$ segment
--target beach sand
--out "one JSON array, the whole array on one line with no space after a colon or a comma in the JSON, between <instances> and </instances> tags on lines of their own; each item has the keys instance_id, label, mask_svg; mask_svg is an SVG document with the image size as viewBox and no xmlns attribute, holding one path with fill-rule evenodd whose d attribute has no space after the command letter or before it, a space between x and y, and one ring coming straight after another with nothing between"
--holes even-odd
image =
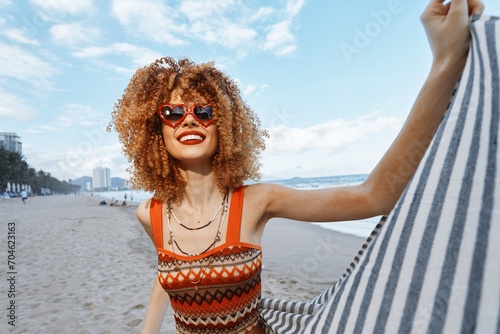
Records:
<instances>
[{"instance_id":1,"label":"beach sand","mask_svg":"<svg viewBox=\"0 0 500 334\"><path fill-rule=\"evenodd\" d=\"M138 203L129 203L124 207L99 206L100 197L62 195L29 198L24 205L20 199L0 200L1 233L0 238L0 248L3 252L1 264L0 303L0 333L139 333L146 311L153 282L156 277L157 258L153 244L134 216ZM336 281L347 267L365 239L328 230L311 224L280 219L274 219L268 223L263 240L264 261L263 278L263 296L300 301L308 301ZM15 256L13 268L8 268L8 228L15 225ZM175 333L172 312L170 308L164 320L161 333ZM9 304L15 302L15 327L8 324Z\"/></svg>"}]
</instances>

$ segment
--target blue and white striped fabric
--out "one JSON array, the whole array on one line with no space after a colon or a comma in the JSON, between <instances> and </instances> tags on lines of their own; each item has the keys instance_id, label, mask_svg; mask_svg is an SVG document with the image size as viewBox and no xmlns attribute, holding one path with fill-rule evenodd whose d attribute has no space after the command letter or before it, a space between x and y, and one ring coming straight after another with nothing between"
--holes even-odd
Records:
<instances>
[{"instance_id":1,"label":"blue and white striped fabric","mask_svg":"<svg viewBox=\"0 0 500 334\"><path fill-rule=\"evenodd\" d=\"M500 79L499 74L500 18L483 16L474 20L471 26L473 40L466 67L449 109L412 181L408 186L384 225L368 247L352 272L343 276L337 284L309 303L296 303L263 299L261 314L271 333L500 333L500 150L498 146L500 115Z\"/></svg>"},{"instance_id":2,"label":"blue and white striped fabric","mask_svg":"<svg viewBox=\"0 0 500 334\"><path fill-rule=\"evenodd\" d=\"M332 286L309 302L298 302L288 301L265 297L261 299L260 310L262 318L265 319L266 327L267 334L278 333L298 333L300 328L304 328L306 320L312 315L320 310L323 305L333 294L338 284ZM354 258L339 280L339 283L347 277L354 269L367 248L371 242L378 233L388 217L383 216Z\"/></svg>"}]
</instances>

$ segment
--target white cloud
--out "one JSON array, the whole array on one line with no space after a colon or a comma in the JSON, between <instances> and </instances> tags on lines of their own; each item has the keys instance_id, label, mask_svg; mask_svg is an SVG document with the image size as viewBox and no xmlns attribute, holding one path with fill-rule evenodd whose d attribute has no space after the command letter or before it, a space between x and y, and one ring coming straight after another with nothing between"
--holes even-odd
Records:
<instances>
[{"instance_id":1,"label":"white cloud","mask_svg":"<svg viewBox=\"0 0 500 334\"><path fill-rule=\"evenodd\" d=\"M12 5L12 1L10 0L0 0L0 8L8 7L8 6Z\"/></svg>"},{"instance_id":2,"label":"white cloud","mask_svg":"<svg viewBox=\"0 0 500 334\"><path fill-rule=\"evenodd\" d=\"M58 122L60 126L64 127L68 127L73 125L84 126L93 126L97 125L99 127L105 128L105 124L109 121L109 116L95 110L91 107L83 105L75 104L63 104L60 109L62 109L58 116Z\"/></svg>"},{"instance_id":3,"label":"white cloud","mask_svg":"<svg viewBox=\"0 0 500 334\"><path fill-rule=\"evenodd\" d=\"M39 44L37 40L28 37L27 34L30 32L24 29L14 28L10 28L12 29L7 29L3 30L1 34L11 41L16 43L30 45L38 46Z\"/></svg>"},{"instance_id":4,"label":"white cloud","mask_svg":"<svg viewBox=\"0 0 500 334\"><path fill-rule=\"evenodd\" d=\"M72 14L70 15L84 14L92 11L93 7L93 0L77 0L79 1L71 0L31 0L32 4L48 12L54 12L62 14Z\"/></svg>"},{"instance_id":5,"label":"white cloud","mask_svg":"<svg viewBox=\"0 0 500 334\"><path fill-rule=\"evenodd\" d=\"M192 1L183 1L180 7L180 12L182 12L187 19L190 25L186 33L189 37L203 41L209 44L216 44L224 46L231 49L238 49L253 43L258 33L247 24L248 19L241 19L249 10L242 4L231 0L221 1Z\"/></svg>"},{"instance_id":6,"label":"white cloud","mask_svg":"<svg viewBox=\"0 0 500 334\"><path fill-rule=\"evenodd\" d=\"M86 151L77 150L77 146L72 145L68 145L62 140L58 146L58 151L48 152L46 147L40 148L36 146L32 147L23 144L23 152L28 158L29 164L36 167L37 170L43 170L50 173L53 176L61 180L75 179L81 176L91 176L94 168L101 166L115 168L107 162L111 159L115 160L121 158L121 148L116 145L91 146L92 150ZM85 147L81 145L80 149Z\"/></svg>"},{"instance_id":7,"label":"white cloud","mask_svg":"<svg viewBox=\"0 0 500 334\"><path fill-rule=\"evenodd\" d=\"M297 16L300 12L305 3L305 0L288 0L287 3L286 7L287 13L290 16L288 17L293 17Z\"/></svg>"},{"instance_id":8,"label":"white cloud","mask_svg":"<svg viewBox=\"0 0 500 334\"><path fill-rule=\"evenodd\" d=\"M108 54L113 53L112 48L113 47L87 47L73 53L74 56L81 58L94 58L103 56Z\"/></svg>"},{"instance_id":9,"label":"white cloud","mask_svg":"<svg viewBox=\"0 0 500 334\"><path fill-rule=\"evenodd\" d=\"M297 177L311 177L331 175L343 175L368 173L374 168L396 137L404 121L402 118L381 117L378 111L349 120L340 119L303 129L287 128L283 126L270 128L271 136L275 135L274 129L279 128L280 141L267 140L267 147L262 156L262 172L266 179L273 179Z\"/></svg>"},{"instance_id":10,"label":"white cloud","mask_svg":"<svg viewBox=\"0 0 500 334\"><path fill-rule=\"evenodd\" d=\"M91 175L93 169L99 166L110 168L114 176L119 172L123 172L125 168L123 164L128 164L125 157L122 154L121 146L118 142L106 145L102 141L94 142L84 139L75 144L70 146L66 145L65 149L58 154L54 156L48 164L47 169L52 171L61 178L65 179Z\"/></svg>"},{"instance_id":11,"label":"white cloud","mask_svg":"<svg viewBox=\"0 0 500 334\"><path fill-rule=\"evenodd\" d=\"M263 20L270 18L275 12L275 10L271 7L260 7L256 12L252 14L249 20L251 22Z\"/></svg>"},{"instance_id":12,"label":"white cloud","mask_svg":"<svg viewBox=\"0 0 500 334\"><path fill-rule=\"evenodd\" d=\"M76 104L64 104L59 108L60 110L55 118L47 118L48 120L46 124L33 125L28 130L27 128L26 133L36 134L41 133L60 133L68 131L72 127L76 126L80 134L85 135L96 131L104 133L107 125L110 119L110 116L101 112L96 112L92 107ZM72 134L75 135L74 131Z\"/></svg>"},{"instance_id":13,"label":"white cloud","mask_svg":"<svg viewBox=\"0 0 500 334\"><path fill-rule=\"evenodd\" d=\"M251 84L247 85L243 90L243 93L246 94L250 94L256 90L258 88L255 85Z\"/></svg>"},{"instance_id":14,"label":"white cloud","mask_svg":"<svg viewBox=\"0 0 500 334\"><path fill-rule=\"evenodd\" d=\"M113 174L124 171L124 164L128 165L127 160L122 154L121 145L115 137L106 131L107 120L103 119L91 126L70 127L56 124L52 125L44 125L32 128L33 131L24 131L25 137L38 138L43 131L43 138L48 138L51 136L49 132L58 131L56 139L52 140L52 144L48 146L43 143L39 143L33 140L31 145L23 145L23 150L31 165L49 172L54 176L60 179L72 179L86 175L92 175L92 169L101 166L111 168ZM83 110L89 109L84 106L73 106L75 110L79 108ZM94 118L100 116L96 114Z\"/></svg>"},{"instance_id":15,"label":"white cloud","mask_svg":"<svg viewBox=\"0 0 500 334\"><path fill-rule=\"evenodd\" d=\"M317 149L321 149L334 154L341 151L350 145L371 135L388 129L398 128L401 126L402 120L392 117L384 117L376 113L368 115L362 116L354 120L347 120L343 119L331 120L323 124L319 124L306 128L294 128L283 125L272 126L269 130L270 137L266 143L266 153L272 155L278 155L293 152L299 153Z\"/></svg>"},{"instance_id":16,"label":"white cloud","mask_svg":"<svg viewBox=\"0 0 500 334\"><path fill-rule=\"evenodd\" d=\"M238 49L255 43L254 41L257 35L257 32L250 28L237 25L222 17L213 20L216 22L208 21L202 21L202 20L193 23L190 29L190 33L193 38L201 40L209 44L219 44L231 49Z\"/></svg>"},{"instance_id":17,"label":"white cloud","mask_svg":"<svg viewBox=\"0 0 500 334\"><path fill-rule=\"evenodd\" d=\"M280 55L287 55L293 53L297 48L295 39L292 29L292 23L303 7L304 0L289 0L283 7L255 7L245 2L232 0L216 1L205 1L191 0L179 2L179 7L169 7L163 2L156 0L145 0L141 1L127 0L114 0L112 4L112 12L121 24L130 34L172 46L186 45L192 41L201 41L209 45L219 45L228 49L235 50L238 57L243 57L257 50L264 50Z\"/></svg>"},{"instance_id":18,"label":"white cloud","mask_svg":"<svg viewBox=\"0 0 500 334\"><path fill-rule=\"evenodd\" d=\"M222 15L227 12L231 12L231 9L236 9L238 4L232 0L224 0L220 1L214 0L210 1L189 0L185 1L182 1L181 5L179 9L188 17L191 22L195 22L199 20L204 20L207 18L212 18L207 21L213 21L214 16L217 17Z\"/></svg>"},{"instance_id":19,"label":"white cloud","mask_svg":"<svg viewBox=\"0 0 500 334\"><path fill-rule=\"evenodd\" d=\"M126 43L115 43L111 45L106 47L89 47L73 53L74 57L85 58L89 58L93 59L109 55L122 55L130 58L136 67L141 67L149 64L153 61L161 56L159 53L150 49ZM106 66L102 62L101 65ZM111 65L109 68L113 68Z\"/></svg>"},{"instance_id":20,"label":"white cloud","mask_svg":"<svg viewBox=\"0 0 500 334\"><path fill-rule=\"evenodd\" d=\"M3 76L27 82L40 87L48 87L52 86L50 79L55 73L55 69L48 63L42 60L38 57L17 46L0 43L0 76Z\"/></svg>"},{"instance_id":21,"label":"white cloud","mask_svg":"<svg viewBox=\"0 0 500 334\"><path fill-rule=\"evenodd\" d=\"M266 37L264 45L264 49L272 51L278 55L282 56L284 55L288 55L294 52L297 48L294 36L290 29L291 25L291 21L286 20L275 24L271 26L270 30Z\"/></svg>"},{"instance_id":22,"label":"white cloud","mask_svg":"<svg viewBox=\"0 0 500 334\"><path fill-rule=\"evenodd\" d=\"M50 133L60 133L64 131L65 129L60 126L56 125L50 125L46 124L44 125L35 125L31 127L27 130L24 132L31 134Z\"/></svg>"},{"instance_id":23,"label":"white cloud","mask_svg":"<svg viewBox=\"0 0 500 334\"><path fill-rule=\"evenodd\" d=\"M36 110L29 106L27 102L15 95L4 91L0 88L0 117L9 118L18 121L24 121L32 119L36 116Z\"/></svg>"},{"instance_id":24,"label":"white cloud","mask_svg":"<svg viewBox=\"0 0 500 334\"><path fill-rule=\"evenodd\" d=\"M242 89L243 94L248 95L252 94L255 95L259 95L261 91L262 92L266 91L269 87L269 85L267 84L263 84L256 86L258 85L253 84L249 84L245 86L243 90Z\"/></svg>"},{"instance_id":25,"label":"white cloud","mask_svg":"<svg viewBox=\"0 0 500 334\"><path fill-rule=\"evenodd\" d=\"M136 72L137 68L137 67L133 68L131 67L129 68L117 65L115 63L96 60L94 60L93 63L97 68L108 70L111 72L121 75L131 76ZM145 63L141 65L146 65L146 63Z\"/></svg>"},{"instance_id":26,"label":"white cloud","mask_svg":"<svg viewBox=\"0 0 500 334\"><path fill-rule=\"evenodd\" d=\"M112 13L127 30L131 34L169 45L174 46L185 44L185 41L178 37L185 33L186 26L181 21L178 17L178 10L169 7L161 1L155 0L144 0L140 1L128 0L113 0L112 5Z\"/></svg>"},{"instance_id":27,"label":"white cloud","mask_svg":"<svg viewBox=\"0 0 500 334\"><path fill-rule=\"evenodd\" d=\"M50 28L50 32L52 40L57 44L72 47L85 43L93 42L99 38L101 34L99 29L95 27L89 27L88 25L84 25L82 22L74 22L70 23L62 24L55 25Z\"/></svg>"},{"instance_id":28,"label":"white cloud","mask_svg":"<svg viewBox=\"0 0 500 334\"><path fill-rule=\"evenodd\" d=\"M295 52L297 48L295 37L292 31L292 26L296 16L299 14L303 7L305 2L304 0L288 0L286 6L286 19L276 23L271 26L269 31L266 36L263 49L273 51L276 55L281 56L289 55Z\"/></svg>"}]
</instances>

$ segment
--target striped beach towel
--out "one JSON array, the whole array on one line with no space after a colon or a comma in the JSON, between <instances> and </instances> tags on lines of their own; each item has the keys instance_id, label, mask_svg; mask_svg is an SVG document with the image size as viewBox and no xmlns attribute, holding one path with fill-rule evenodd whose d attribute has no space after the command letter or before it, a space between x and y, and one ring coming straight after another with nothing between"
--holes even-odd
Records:
<instances>
[{"instance_id":1,"label":"striped beach towel","mask_svg":"<svg viewBox=\"0 0 500 334\"><path fill-rule=\"evenodd\" d=\"M467 63L447 113L413 179L378 233L374 232L358 262L354 261L335 285L310 302L300 303L263 298L261 302L261 315L269 333L496 333L500 333L500 152L498 145L500 114L500 78L499 74L500 20L496 17L483 16L474 18L471 25L472 43Z\"/></svg>"}]
</instances>

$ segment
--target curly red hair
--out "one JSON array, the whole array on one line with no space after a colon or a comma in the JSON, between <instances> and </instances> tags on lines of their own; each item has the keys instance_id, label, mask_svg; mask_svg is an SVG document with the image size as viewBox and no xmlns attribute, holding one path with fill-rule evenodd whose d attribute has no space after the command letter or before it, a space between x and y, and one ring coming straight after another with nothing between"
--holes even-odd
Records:
<instances>
[{"instance_id":1,"label":"curly red hair","mask_svg":"<svg viewBox=\"0 0 500 334\"><path fill-rule=\"evenodd\" d=\"M185 100L200 96L213 106L216 126L219 134L219 145L213 160L213 169L217 184L221 193L239 186L246 180L251 179L256 180L260 179L259 164L260 152L265 148L264 139L268 134L260 129L260 121L256 115L242 99L239 89L233 80L209 63L197 65L188 59L175 60L168 57L164 57L137 71L132 78L121 99L115 104L112 114L112 123L118 133L125 154L132 165L126 169L132 175L130 182L133 188L153 192L155 197L179 203L183 197L185 182L180 174L177 160L169 155L164 143L162 133L162 123L156 112L158 106L169 101L173 91L180 92Z\"/></svg>"}]
</instances>

